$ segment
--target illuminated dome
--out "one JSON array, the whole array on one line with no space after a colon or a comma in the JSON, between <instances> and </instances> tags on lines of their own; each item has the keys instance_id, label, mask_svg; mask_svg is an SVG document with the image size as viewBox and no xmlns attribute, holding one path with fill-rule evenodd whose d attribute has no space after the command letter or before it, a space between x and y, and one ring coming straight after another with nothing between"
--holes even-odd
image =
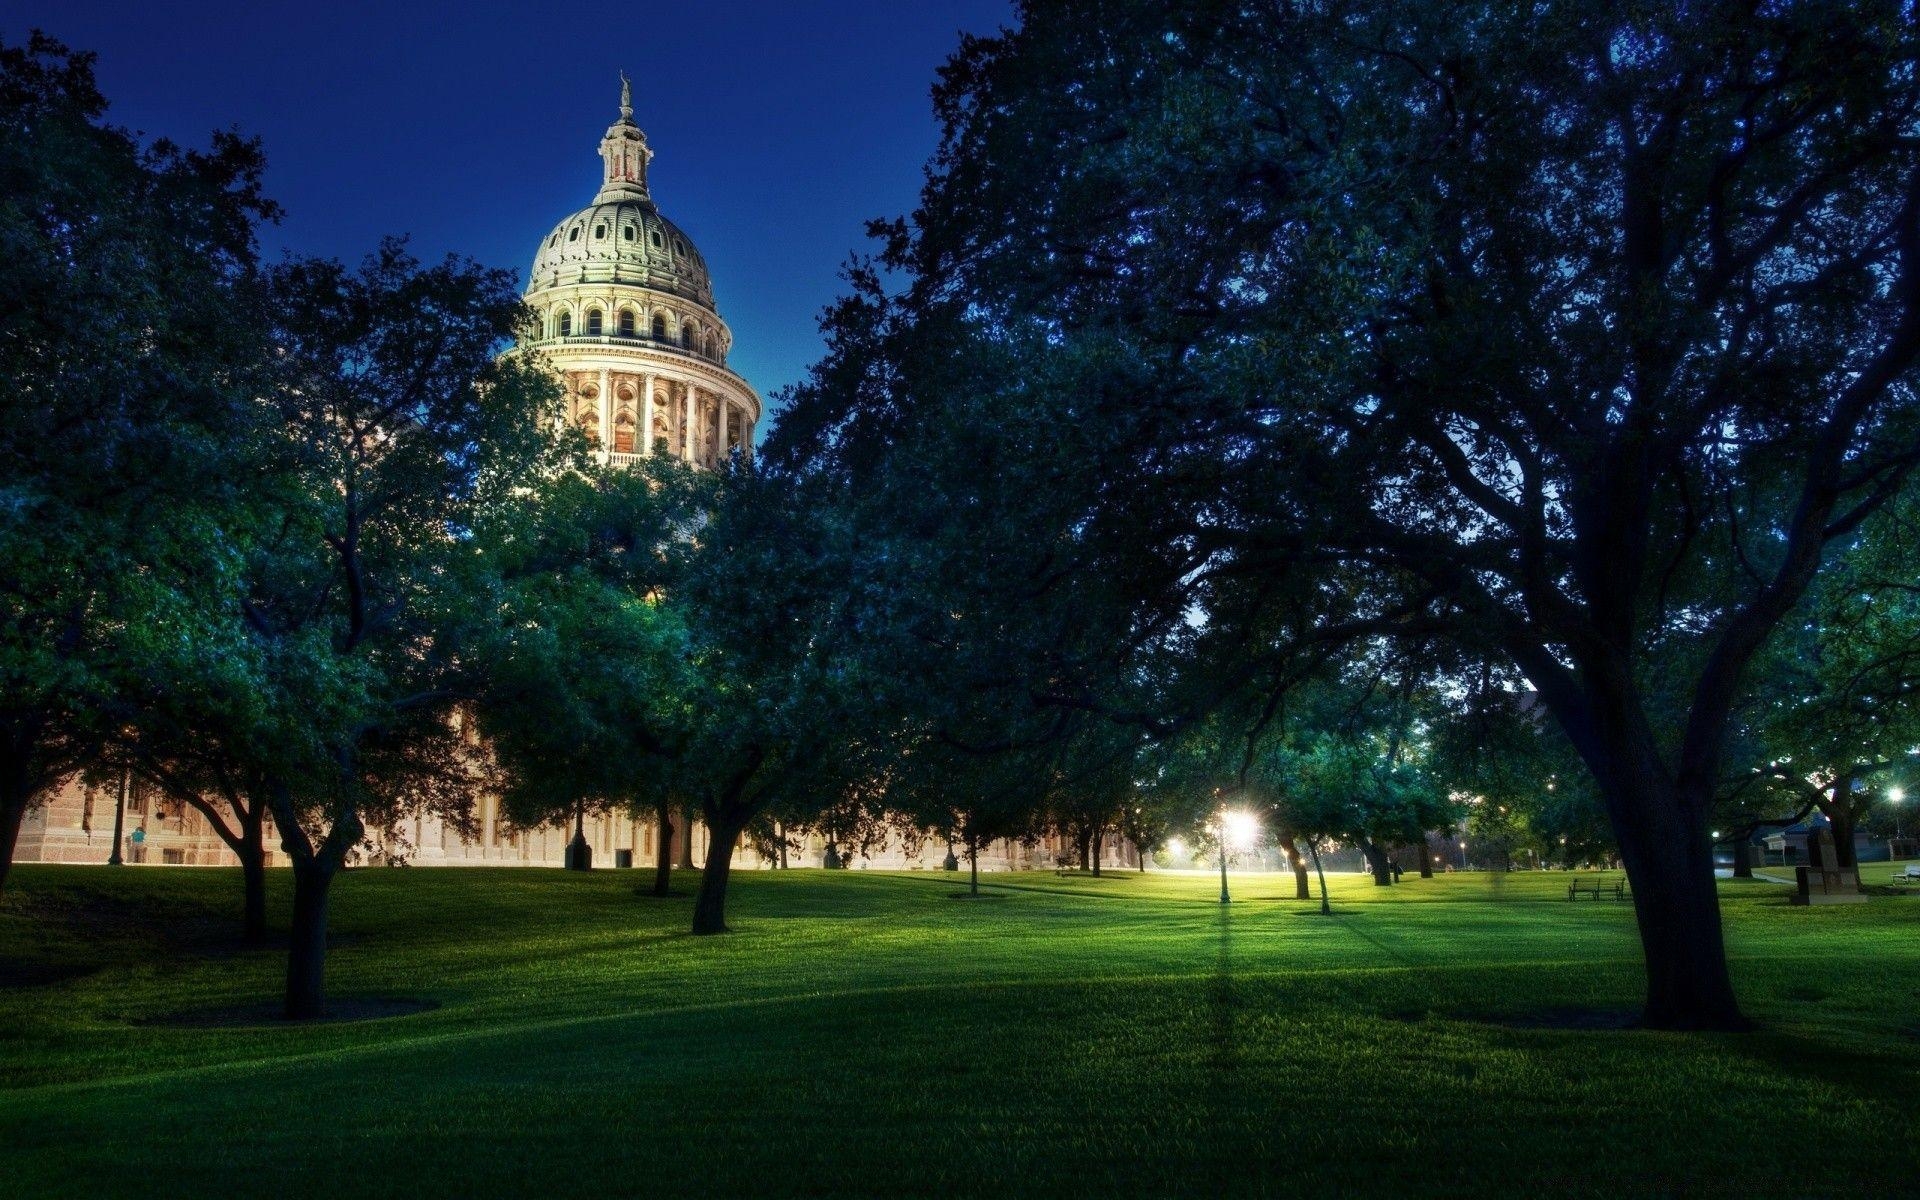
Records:
<instances>
[{"instance_id":1,"label":"illuminated dome","mask_svg":"<svg viewBox=\"0 0 1920 1200\"><path fill-rule=\"evenodd\" d=\"M653 154L645 135L632 120L631 91L623 76L620 117L603 135L599 152L603 162L603 183L589 206L563 219L544 237L536 253L525 295L539 322L525 348L542 353L567 386L569 417L599 445L603 458L622 464L648 453L668 452L698 465L714 466L733 452L750 450L762 403L749 385L726 366L733 335L718 313L707 265L688 235L661 214L649 190L648 171Z\"/></svg>"},{"instance_id":2,"label":"illuminated dome","mask_svg":"<svg viewBox=\"0 0 1920 1200\"><path fill-rule=\"evenodd\" d=\"M703 257L681 230L661 214L650 199L624 197L608 200L596 197L596 203L560 221L541 243L530 276L530 288L550 288L566 283L611 283L630 284L678 296L713 311L714 305L711 282Z\"/></svg>"}]
</instances>

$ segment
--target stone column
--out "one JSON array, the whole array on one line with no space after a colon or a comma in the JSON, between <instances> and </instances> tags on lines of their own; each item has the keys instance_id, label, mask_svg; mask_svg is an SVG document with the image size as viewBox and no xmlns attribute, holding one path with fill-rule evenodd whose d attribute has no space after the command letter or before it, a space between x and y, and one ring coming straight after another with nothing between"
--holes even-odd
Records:
<instances>
[{"instance_id":1,"label":"stone column","mask_svg":"<svg viewBox=\"0 0 1920 1200\"><path fill-rule=\"evenodd\" d=\"M613 411L609 369L602 368L599 375L599 409L600 415L599 434L601 462L610 462L613 448Z\"/></svg>"},{"instance_id":2,"label":"stone column","mask_svg":"<svg viewBox=\"0 0 1920 1200\"><path fill-rule=\"evenodd\" d=\"M730 407L726 398L723 394L717 401L717 424L715 441L716 447L716 465L725 459L728 447L727 437L729 420L728 415Z\"/></svg>"},{"instance_id":3,"label":"stone column","mask_svg":"<svg viewBox=\"0 0 1920 1200\"><path fill-rule=\"evenodd\" d=\"M695 416L695 390L690 382L685 385L685 393L683 410L684 418L682 433L686 461L697 466L697 450Z\"/></svg>"},{"instance_id":4,"label":"stone column","mask_svg":"<svg viewBox=\"0 0 1920 1200\"><path fill-rule=\"evenodd\" d=\"M653 400L654 376L648 373L642 375L643 397L641 409L642 425L642 439L641 444L643 452L650 455L653 451Z\"/></svg>"}]
</instances>

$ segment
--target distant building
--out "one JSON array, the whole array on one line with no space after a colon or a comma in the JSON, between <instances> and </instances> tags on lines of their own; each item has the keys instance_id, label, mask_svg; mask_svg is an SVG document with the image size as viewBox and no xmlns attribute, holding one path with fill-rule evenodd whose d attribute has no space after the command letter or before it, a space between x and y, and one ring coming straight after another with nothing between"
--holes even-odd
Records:
<instances>
[{"instance_id":1,"label":"distant building","mask_svg":"<svg viewBox=\"0 0 1920 1200\"><path fill-rule=\"evenodd\" d=\"M647 177L654 152L632 117L630 90L623 78L619 117L601 139L602 183L591 204L557 223L537 248L525 296L540 325L522 349L543 355L564 381L568 418L592 438L604 463L630 464L649 454L670 454L702 467L714 467L734 451L750 451L763 408L753 388L726 365L733 334L719 315L707 266L691 239L659 211ZM496 796L479 797L477 837L467 837L434 817L409 818L393 828L369 830L373 861L395 859L421 865L563 865L571 830L555 826L516 830L503 819ZM26 814L14 861L102 863L110 856L121 784L89 785L75 779L45 806ZM136 782L128 782L121 852L128 863L233 866L238 862L198 812ZM634 866L653 865L658 843L653 823L617 815L588 819L584 830L597 866L613 866L621 850ZM983 869L1052 865L1061 848L1057 839L1031 847L997 843L980 859ZM929 841L911 854L898 842L856 866L937 868L947 854L946 844ZM676 827L674 857L703 864L708 846L707 830L695 821L690 839ZM793 866L820 866L826 845L817 836L787 858ZM1130 849L1109 838L1106 865L1137 863ZM745 847L734 858L740 867L763 865L758 855ZM269 864L279 857L277 836L268 831Z\"/></svg>"},{"instance_id":2,"label":"distant building","mask_svg":"<svg viewBox=\"0 0 1920 1200\"><path fill-rule=\"evenodd\" d=\"M533 263L525 298L537 315L540 329L527 348L543 354L565 382L569 417L598 444L603 461L630 463L647 454L669 454L701 466L714 466L736 448L749 448L763 409L753 389L726 365L733 335L717 311L707 264L689 237L658 210L647 179L653 154L645 135L633 121L629 90L623 78L620 117L602 137L603 182L591 205L561 220L541 242Z\"/></svg>"}]
</instances>

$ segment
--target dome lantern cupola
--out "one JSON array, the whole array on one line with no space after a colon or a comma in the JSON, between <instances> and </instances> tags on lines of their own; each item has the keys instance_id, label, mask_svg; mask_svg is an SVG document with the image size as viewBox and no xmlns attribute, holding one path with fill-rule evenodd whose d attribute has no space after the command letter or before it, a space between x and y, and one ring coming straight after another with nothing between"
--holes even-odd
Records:
<instances>
[{"instance_id":1,"label":"dome lantern cupola","mask_svg":"<svg viewBox=\"0 0 1920 1200\"><path fill-rule=\"evenodd\" d=\"M646 136L633 120L630 82L622 72L620 118L605 132L599 152L604 164L603 184L593 203L598 204L627 200L648 200L647 171L652 155Z\"/></svg>"}]
</instances>

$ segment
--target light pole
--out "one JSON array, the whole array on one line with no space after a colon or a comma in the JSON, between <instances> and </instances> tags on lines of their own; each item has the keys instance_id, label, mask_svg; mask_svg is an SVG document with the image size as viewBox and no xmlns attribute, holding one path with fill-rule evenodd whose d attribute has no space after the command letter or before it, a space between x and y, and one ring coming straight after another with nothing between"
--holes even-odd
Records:
<instances>
[{"instance_id":1,"label":"light pole","mask_svg":"<svg viewBox=\"0 0 1920 1200\"><path fill-rule=\"evenodd\" d=\"M1887 795L1890 804L1894 806L1895 818L1894 840L1901 840L1902 836L1900 824L1900 808L1905 798L1904 789L1896 786L1888 790Z\"/></svg>"},{"instance_id":2,"label":"light pole","mask_svg":"<svg viewBox=\"0 0 1920 1200\"><path fill-rule=\"evenodd\" d=\"M565 858L565 868L572 870L586 871L591 869L592 861L591 847L584 836L584 800L577 800L575 815L576 819L573 837L567 848Z\"/></svg>"},{"instance_id":3,"label":"light pole","mask_svg":"<svg viewBox=\"0 0 1920 1200\"><path fill-rule=\"evenodd\" d=\"M1223 809L1219 817L1219 860L1221 885L1220 900L1222 904L1230 903L1227 872L1227 854L1228 824L1226 814Z\"/></svg>"}]
</instances>

